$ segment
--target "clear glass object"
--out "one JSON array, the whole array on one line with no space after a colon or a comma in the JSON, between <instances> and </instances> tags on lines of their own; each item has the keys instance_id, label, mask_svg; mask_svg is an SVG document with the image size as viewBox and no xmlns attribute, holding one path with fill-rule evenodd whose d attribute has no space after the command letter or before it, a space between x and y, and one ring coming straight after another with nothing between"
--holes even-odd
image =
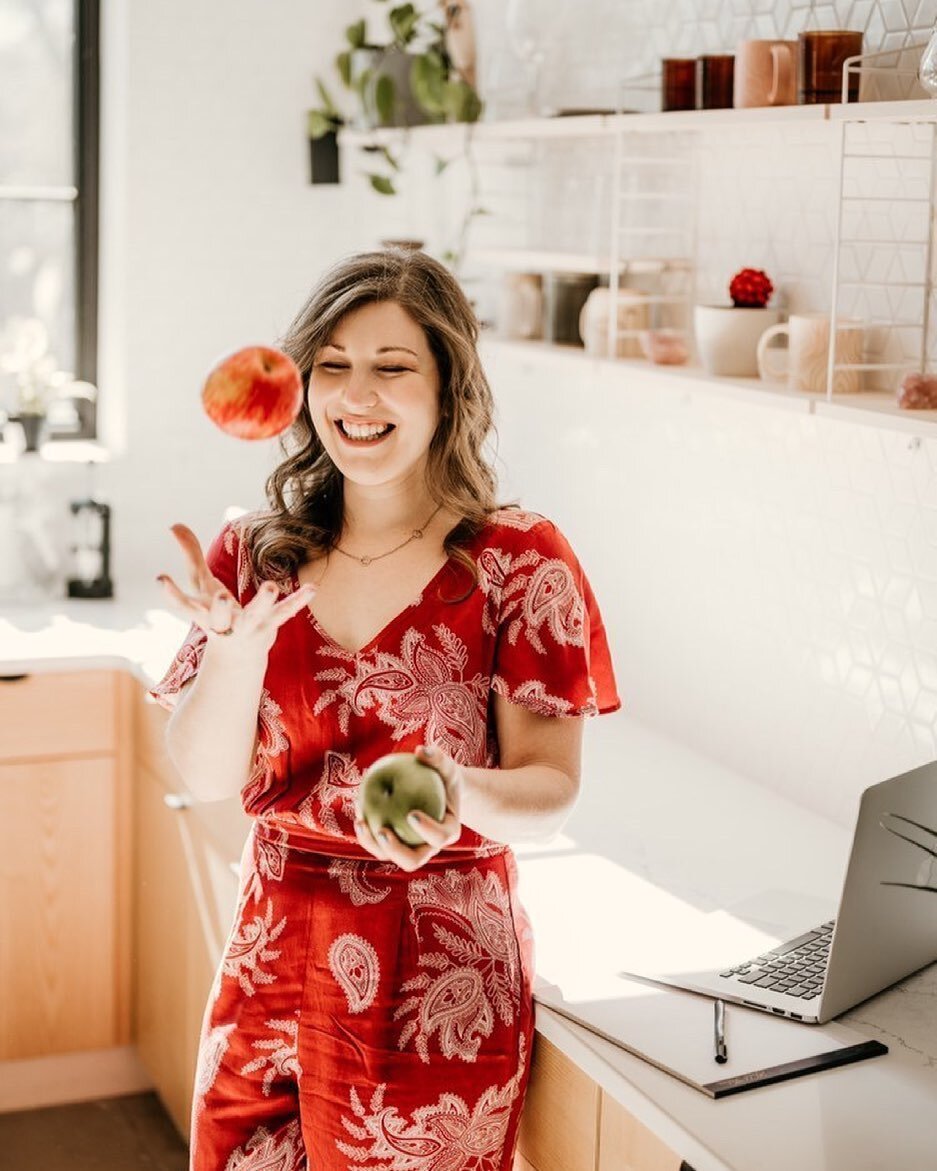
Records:
<instances>
[{"instance_id":1,"label":"clear glass object","mask_svg":"<svg viewBox=\"0 0 937 1171\"><path fill-rule=\"evenodd\" d=\"M937 26L935 26L928 43L923 53L919 68L919 80L921 85L933 97L937 97Z\"/></svg>"},{"instance_id":2,"label":"clear glass object","mask_svg":"<svg viewBox=\"0 0 937 1171\"><path fill-rule=\"evenodd\" d=\"M542 111L541 91L542 69L546 53L543 4L533 0L508 0L505 15L507 37L512 49L525 65L527 72L527 113L531 116L538 116Z\"/></svg>"}]
</instances>

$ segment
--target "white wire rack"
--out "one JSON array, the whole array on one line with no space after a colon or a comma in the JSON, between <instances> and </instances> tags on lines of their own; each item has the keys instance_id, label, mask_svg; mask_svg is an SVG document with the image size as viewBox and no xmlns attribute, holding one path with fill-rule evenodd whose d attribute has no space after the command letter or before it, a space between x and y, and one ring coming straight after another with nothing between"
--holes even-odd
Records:
<instances>
[{"instance_id":1,"label":"white wire rack","mask_svg":"<svg viewBox=\"0 0 937 1171\"><path fill-rule=\"evenodd\" d=\"M645 323L622 327L615 312L608 314L608 354L619 354L621 340L638 336L646 328L666 328L690 337L695 284L697 209L697 155L694 138L684 132L671 132L649 135L622 130L616 136L613 174L610 276L610 302L617 305L619 288L636 289L648 312Z\"/></svg>"},{"instance_id":2,"label":"white wire rack","mask_svg":"<svg viewBox=\"0 0 937 1171\"><path fill-rule=\"evenodd\" d=\"M836 218L826 390L827 400L844 387L847 371L857 371L860 390L895 393L903 374L913 370L931 374L935 368L934 303L934 207L937 172L937 124L932 121L864 121L858 106L855 116L844 115L839 131L839 195ZM841 361L837 356L836 335L858 322L864 334L862 361Z\"/></svg>"}]
</instances>

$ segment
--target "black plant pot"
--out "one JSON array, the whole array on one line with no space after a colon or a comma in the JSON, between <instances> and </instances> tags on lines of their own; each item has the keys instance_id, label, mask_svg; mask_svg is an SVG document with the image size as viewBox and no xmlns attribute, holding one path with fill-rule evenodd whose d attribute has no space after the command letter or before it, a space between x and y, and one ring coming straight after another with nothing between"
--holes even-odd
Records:
<instances>
[{"instance_id":1,"label":"black plant pot","mask_svg":"<svg viewBox=\"0 0 937 1171\"><path fill-rule=\"evenodd\" d=\"M310 178L312 184L340 184L339 161L339 152L336 131L329 131L324 135L318 138L309 138L310 158Z\"/></svg>"},{"instance_id":2,"label":"black plant pot","mask_svg":"<svg viewBox=\"0 0 937 1171\"><path fill-rule=\"evenodd\" d=\"M23 432L25 442L24 453L38 453L41 443L45 436L46 419L44 415L31 413L9 416L9 421L19 423Z\"/></svg>"}]
</instances>

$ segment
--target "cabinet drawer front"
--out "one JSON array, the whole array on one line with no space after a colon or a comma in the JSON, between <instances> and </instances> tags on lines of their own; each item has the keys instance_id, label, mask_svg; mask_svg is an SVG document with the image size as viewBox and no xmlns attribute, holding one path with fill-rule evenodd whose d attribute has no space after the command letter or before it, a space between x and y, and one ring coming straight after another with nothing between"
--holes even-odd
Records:
<instances>
[{"instance_id":1,"label":"cabinet drawer front","mask_svg":"<svg viewBox=\"0 0 937 1171\"><path fill-rule=\"evenodd\" d=\"M680 1171L681 1166L685 1166L680 1157L618 1102L602 1091L602 1105L600 1130L598 1171Z\"/></svg>"},{"instance_id":2,"label":"cabinet drawer front","mask_svg":"<svg viewBox=\"0 0 937 1171\"><path fill-rule=\"evenodd\" d=\"M0 678L0 760L41 758L88 753L112 753L116 746L116 679L112 671L88 670L65 673L32 674L22 678Z\"/></svg>"},{"instance_id":3,"label":"cabinet drawer front","mask_svg":"<svg viewBox=\"0 0 937 1171\"><path fill-rule=\"evenodd\" d=\"M110 757L78 760L40 761L0 765L0 1060L26 1059L113 1046L118 1043L117 1004L117 936L115 912L116 763Z\"/></svg>"},{"instance_id":4,"label":"cabinet drawer front","mask_svg":"<svg viewBox=\"0 0 937 1171\"><path fill-rule=\"evenodd\" d=\"M538 1032L535 1036L530 1079L518 1137L518 1154L539 1171L595 1171L597 1151L600 1087Z\"/></svg>"}]
</instances>

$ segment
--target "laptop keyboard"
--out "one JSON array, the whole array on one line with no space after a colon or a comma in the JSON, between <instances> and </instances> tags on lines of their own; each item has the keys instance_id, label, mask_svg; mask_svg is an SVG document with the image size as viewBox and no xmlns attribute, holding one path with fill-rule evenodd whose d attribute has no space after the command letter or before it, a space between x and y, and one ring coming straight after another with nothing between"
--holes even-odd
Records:
<instances>
[{"instance_id":1,"label":"laptop keyboard","mask_svg":"<svg viewBox=\"0 0 937 1171\"><path fill-rule=\"evenodd\" d=\"M824 980L835 919L751 960L721 972L720 976L741 983L780 992L806 1000L815 999L820 993Z\"/></svg>"}]
</instances>

